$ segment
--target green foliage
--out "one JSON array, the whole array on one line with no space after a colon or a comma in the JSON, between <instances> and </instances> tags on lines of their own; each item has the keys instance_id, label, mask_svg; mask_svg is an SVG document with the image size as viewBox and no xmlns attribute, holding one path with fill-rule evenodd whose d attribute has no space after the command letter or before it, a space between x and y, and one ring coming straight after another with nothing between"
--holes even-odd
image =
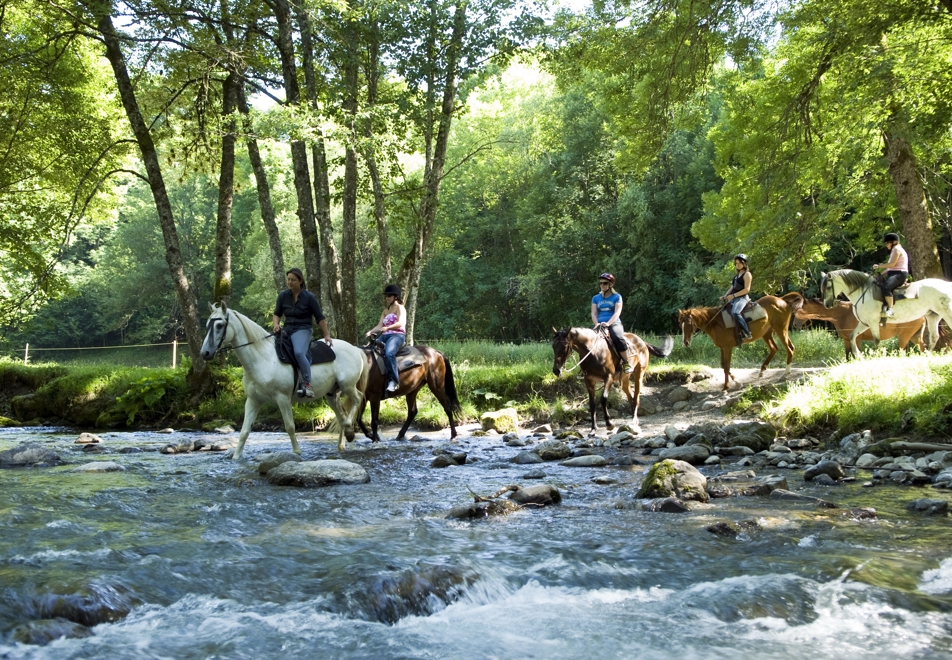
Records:
<instances>
[{"instance_id":1,"label":"green foliage","mask_svg":"<svg viewBox=\"0 0 952 660\"><path fill-rule=\"evenodd\" d=\"M948 405L952 397L952 355L936 356L884 357L841 364L802 383L794 384L767 407L766 415L791 431L822 431L832 429L840 433L856 432L865 429L888 433L907 431L909 425L918 434L948 438L952 433Z\"/></svg>"},{"instance_id":2,"label":"green foliage","mask_svg":"<svg viewBox=\"0 0 952 660\"><path fill-rule=\"evenodd\" d=\"M127 415L127 425L131 426L137 417L142 421L153 421L166 415L171 411L171 403L181 396L185 387L185 373L180 370L169 369L160 371L129 384L125 391L116 401L116 407Z\"/></svg>"}]
</instances>

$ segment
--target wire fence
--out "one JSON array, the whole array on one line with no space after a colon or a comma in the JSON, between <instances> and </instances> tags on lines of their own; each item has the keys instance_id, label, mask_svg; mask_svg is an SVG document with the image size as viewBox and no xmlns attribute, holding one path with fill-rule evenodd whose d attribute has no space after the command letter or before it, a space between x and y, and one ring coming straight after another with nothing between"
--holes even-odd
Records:
<instances>
[{"instance_id":1,"label":"wire fence","mask_svg":"<svg viewBox=\"0 0 952 660\"><path fill-rule=\"evenodd\" d=\"M51 363L81 365L106 365L149 367L175 367L181 365L183 358L190 358L188 345L184 342L173 341L165 343L78 347L33 347L28 343L20 347L5 346L2 354L8 359L26 364L36 364Z\"/></svg>"}]
</instances>

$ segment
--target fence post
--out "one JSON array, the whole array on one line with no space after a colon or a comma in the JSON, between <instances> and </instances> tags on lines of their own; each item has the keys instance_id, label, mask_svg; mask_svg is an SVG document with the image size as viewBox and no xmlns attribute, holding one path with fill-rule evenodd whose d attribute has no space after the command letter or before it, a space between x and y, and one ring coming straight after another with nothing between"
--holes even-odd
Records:
<instances>
[{"instance_id":1,"label":"fence post","mask_svg":"<svg viewBox=\"0 0 952 660\"><path fill-rule=\"evenodd\" d=\"M27 365L28 361L29 343L26 343L24 352L23 363L25 365Z\"/></svg>"},{"instance_id":2,"label":"fence post","mask_svg":"<svg viewBox=\"0 0 952 660\"><path fill-rule=\"evenodd\" d=\"M172 366L173 370L176 366L177 360L177 339L173 339L172 347Z\"/></svg>"}]
</instances>

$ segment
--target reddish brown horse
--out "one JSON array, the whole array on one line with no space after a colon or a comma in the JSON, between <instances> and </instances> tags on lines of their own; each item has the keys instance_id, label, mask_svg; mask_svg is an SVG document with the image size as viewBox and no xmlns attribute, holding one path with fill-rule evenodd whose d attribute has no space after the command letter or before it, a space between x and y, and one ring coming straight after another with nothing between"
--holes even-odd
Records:
<instances>
[{"instance_id":1,"label":"reddish brown horse","mask_svg":"<svg viewBox=\"0 0 952 660\"><path fill-rule=\"evenodd\" d=\"M578 353L579 363L567 371L581 367L588 392L592 431L597 430L595 394L596 383L603 382L604 386L600 402L608 431L614 428L608 412L607 403L612 384L620 378L622 390L625 394L631 407L635 432L640 430L637 414L643 380L649 361L649 353L658 357L668 357L674 344L670 336L665 338L664 347L660 348L649 344L636 335L629 333L624 334L632 348L628 355L632 370L630 374L623 373L617 354L609 348L610 337L587 328L575 327L562 330L552 329L555 334L553 341L554 359L553 372L558 378L568 357L573 350ZM635 391L630 391L633 382Z\"/></svg>"},{"instance_id":2,"label":"reddish brown horse","mask_svg":"<svg viewBox=\"0 0 952 660\"><path fill-rule=\"evenodd\" d=\"M852 304L838 300L833 308L827 309L820 299L806 299L802 308L796 311L794 326L799 328L803 321L816 319L832 323L838 335L843 340L847 360L852 359L851 332L858 326L858 321L853 313ZM898 338L900 348L905 351L911 340L920 350L924 349L922 334L925 323L925 316L914 321L880 326L880 339ZM857 337L857 341L876 341L868 329Z\"/></svg>"},{"instance_id":3,"label":"reddish brown horse","mask_svg":"<svg viewBox=\"0 0 952 660\"><path fill-rule=\"evenodd\" d=\"M787 360L785 378L789 375L795 349L789 337L788 328L793 314L804 305L805 298L797 292L792 292L781 297L765 296L756 301L767 313L766 318L748 322L752 337L743 343L750 343L762 338L767 345L770 352L760 368L761 377L778 350L773 337L774 333L780 338L787 353ZM714 343L721 351L721 365L725 375L724 391L729 390L729 382L736 379L730 372L732 352L736 344L734 328L727 328L721 314L723 307L707 307L703 308L682 310L678 313L678 322L682 329L684 346L688 346L695 332L699 330L709 335Z\"/></svg>"},{"instance_id":4,"label":"reddish brown horse","mask_svg":"<svg viewBox=\"0 0 952 660\"><path fill-rule=\"evenodd\" d=\"M443 408L448 418L451 431L451 439L456 437L457 433L453 416L461 410L451 366L449 361L442 353L424 345L415 346L426 359L423 365L400 371L399 375L400 379L399 388L390 394L384 391L389 378L380 371L377 361L371 353L371 346L362 347L370 357L369 374L362 404L356 418L361 430L374 442L379 440L378 429L380 402L383 398L405 397L407 405L407 418L395 439L401 440L418 413L416 401L418 392L424 385L428 386ZM362 419L367 401L371 408L371 429L368 430Z\"/></svg>"}]
</instances>

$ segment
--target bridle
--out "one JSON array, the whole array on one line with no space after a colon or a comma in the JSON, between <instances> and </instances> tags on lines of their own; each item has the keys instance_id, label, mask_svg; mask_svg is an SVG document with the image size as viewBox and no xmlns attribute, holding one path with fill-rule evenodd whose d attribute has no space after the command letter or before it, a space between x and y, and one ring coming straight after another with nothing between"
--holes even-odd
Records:
<instances>
[{"instance_id":1,"label":"bridle","mask_svg":"<svg viewBox=\"0 0 952 660\"><path fill-rule=\"evenodd\" d=\"M585 359L590 356L593 352L595 348L591 348L587 354L580 359L574 366L570 368L566 368L562 370L565 373L570 373L581 366ZM574 343L568 340L568 333L566 333L565 341L566 343L566 353L569 354L574 346ZM598 336L600 337L603 335L599 334Z\"/></svg>"},{"instance_id":2,"label":"bridle","mask_svg":"<svg viewBox=\"0 0 952 660\"><path fill-rule=\"evenodd\" d=\"M230 319L230 315L227 310L223 316L224 326L222 329L221 334L214 352L215 355L225 352L229 350L233 350L253 344L256 340L249 341L245 343L238 345L223 346L229 325ZM275 332L270 332L265 338L275 336Z\"/></svg>"}]
</instances>

